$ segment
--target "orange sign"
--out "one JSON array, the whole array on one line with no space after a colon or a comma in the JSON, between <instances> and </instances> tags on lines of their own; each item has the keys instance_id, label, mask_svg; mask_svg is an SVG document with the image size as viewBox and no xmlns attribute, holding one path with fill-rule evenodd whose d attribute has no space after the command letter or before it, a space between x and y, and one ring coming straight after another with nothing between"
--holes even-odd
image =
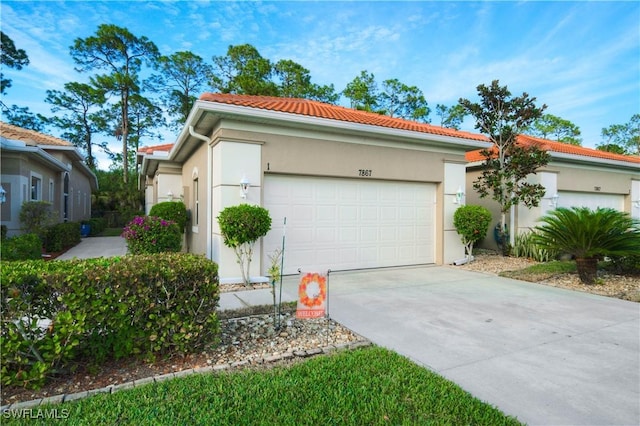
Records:
<instances>
[{"instance_id":1,"label":"orange sign","mask_svg":"<svg viewBox=\"0 0 640 426\"><path fill-rule=\"evenodd\" d=\"M299 297L298 300L296 318L318 318L325 316L325 304L327 296L327 276L316 273L306 273L301 279L298 292Z\"/></svg>"}]
</instances>

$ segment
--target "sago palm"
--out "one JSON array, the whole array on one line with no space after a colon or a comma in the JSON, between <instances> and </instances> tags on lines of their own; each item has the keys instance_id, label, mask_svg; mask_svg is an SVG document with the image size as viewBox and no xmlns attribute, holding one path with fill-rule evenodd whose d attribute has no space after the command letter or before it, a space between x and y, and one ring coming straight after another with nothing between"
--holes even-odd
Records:
<instances>
[{"instance_id":1,"label":"sago palm","mask_svg":"<svg viewBox=\"0 0 640 426\"><path fill-rule=\"evenodd\" d=\"M597 263L598 257L608 255L619 255L624 256L640 253L640 223L632 218L627 214L610 208L600 208L593 210L583 207L558 208L539 220L545 224L536 227L537 232L533 239L538 246L575 256L577 264L578 273L582 282L589 284L595 282L597 270Z\"/></svg>"}]
</instances>

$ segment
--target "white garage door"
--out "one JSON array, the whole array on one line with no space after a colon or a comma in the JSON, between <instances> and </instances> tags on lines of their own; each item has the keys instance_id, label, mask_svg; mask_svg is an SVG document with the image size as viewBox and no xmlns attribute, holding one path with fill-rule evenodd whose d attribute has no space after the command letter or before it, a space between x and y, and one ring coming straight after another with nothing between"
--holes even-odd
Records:
<instances>
[{"instance_id":1,"label":"white garage door","mask_svg":"<svg viewBox=\"0 0 640 426\"><path fill-rule=\"evenodd\" d=\"M270 264L269 255L282 245L283 221L286 216L285 274L295 274L299 268L310 271L343 270L434 263L435 255L435 229L434 225L435 185L431 184L351 179L339 179L296 176L266 175L264 185L264 207L268 209L272 218L272 229L264 239L263 252L263 274Z\"/></svg>"},{"instance_id":2,"label":"white garage door","mask_svg":"<svg viewBox=\"0 0 640 426\"><path fill-rule=\"evenodd\" d=\"M560 191L558 194L558 207L564 207L568 208L573 207L587 207L594 210L599 207L604 208L612 208L620 211L624 211L624 196L616 194L605 194L580 192Z\"/></svg>"}]
</instances>

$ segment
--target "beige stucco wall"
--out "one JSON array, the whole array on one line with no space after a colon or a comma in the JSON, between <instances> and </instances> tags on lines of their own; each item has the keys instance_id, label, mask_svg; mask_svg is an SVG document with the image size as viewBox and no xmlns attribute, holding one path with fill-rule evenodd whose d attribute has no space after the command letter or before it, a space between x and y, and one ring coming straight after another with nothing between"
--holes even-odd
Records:
<instances>
[{"instance_id":1,"label":"beige stucco wall","mask_svg":"<svg viewBox=\"0 0 640 426\"><path fill-rule=\"evenodd\" d=\"M229 268L238 268L234 258L229 260L228 248L223 246L215 218L224 207L242 202L238 196L238 185L242 175L246 175L251 183L251 189L247 202L262 204L261 186L265 175L271 173L361 179L377 179L435 183L437 196L436 211L436 262L440 264L451 262L462 257L464 252L458 236L449 224L446 228L445 221L450 224L455 205L452 200L459 186L464 187L464 154L455 149L388 140L297 129L278 128L273 126L267 128L233 121L221 121L212 133L212 224L212 258L221 262L221 276ZM197 160L203 169L207 154L204 141L188 161ZM192 238L192 250L203 253L203 243L199 235ZM183 182L185 186L192 185L184 179L191 173L192 166L186 162L183 168ZM254 271L264 269L259 265L260 253L256 251ZM371 176L360 176L360 170L371 170ZM257 157L258 164L253 163Z\"/></svg>"},{"instance_id":2,"label":"beige stucco wall","mask_svg":"<svg viewBox=\"0 0 640 426\"><path fill-rule=\"evenodd\" d=\"M191 216L191 222L188 226L186 236L187 246L190 252L201 254L207 254L207 243L210 232L206 214L207 208L207 157L208 145L204 142L199 145L197 150L186 160L182 166L181 182L185 205L190 212ZM194 189L194 179L198 178L198 191L197 198ZM196 198L198 202L198 207L196 212Z\"/></svg>"},{"instance_id":3,"label":"beige stucco wall","mask_svg":"<svg viewBox=\"0 0 640 426\"><path fill-rule=\"evenodd\" d=\"M634 214L632 202L632 181L640 179L640 172L621 168L614 165L606 166L595 164L580 164L553 160L550 164L542 169L535 175L531 175L528 180L533 183L541 183L547 190L538 207L529 209L519 205L515 212L515 222L514 226L518 228L518 232L528 230L537 224L538 219L554 208L551 204L551 198L560 191L567 191L600 194L616 194L625 196L625 204L624 211ZM481 174L480 167L467 168L466 186L468 204L482 205L491 211L493 219L487 237L477 246L492 249L497 249L493 234L493 229L500 221L500 209L498 204L489 197L481 199L473 187L473 183ZM509 214L506 221L509 222Z\"/></svg>"}]
</instances>

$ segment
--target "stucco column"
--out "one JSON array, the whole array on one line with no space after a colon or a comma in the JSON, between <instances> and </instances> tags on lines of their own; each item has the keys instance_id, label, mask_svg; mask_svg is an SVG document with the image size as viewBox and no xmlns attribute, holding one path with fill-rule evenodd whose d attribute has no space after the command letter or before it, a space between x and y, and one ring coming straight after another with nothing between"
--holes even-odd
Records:
<instances>
[{"instance_id":1,"label":"stucco column","mask_svg":"<svg viewBox=\"0 0 640 426\"><path fill-rule=\"evenodd\" d=\"M261 145L253 143L221 140L212 147L212 176L211 197L212 221L211 225L212 243L211 259L219 264L219 275L221 279L228 280L236 277L241 283L241 272L234 251L224 245L217 218L219 214L224 208L245 203L256 205L261 205L262 194ZM261 240L255 243L250 275L254 277L259 275L261 254ZM246 199L241 197L240 182L244 177L250 184Z\"/></svg>"},{"instance_id":2,"label":"stucco column","mask_svg":"<svg viewBox=\"0 0 640 426\"><path fill-rule=\"evenodd\" d=\"M443 261L444 264L450 264L457 260L465 258L464 246L461 241L460 236L457 232L453 223L453 216L456 210L466 202L466 195L465 193L459 201L458 196L458 191L461 190L464 194L466 179L466 167L465 163L459 163L445 162L444 167L444 175L443 216L444 214Z\"/></svg>"}]
</instances>

